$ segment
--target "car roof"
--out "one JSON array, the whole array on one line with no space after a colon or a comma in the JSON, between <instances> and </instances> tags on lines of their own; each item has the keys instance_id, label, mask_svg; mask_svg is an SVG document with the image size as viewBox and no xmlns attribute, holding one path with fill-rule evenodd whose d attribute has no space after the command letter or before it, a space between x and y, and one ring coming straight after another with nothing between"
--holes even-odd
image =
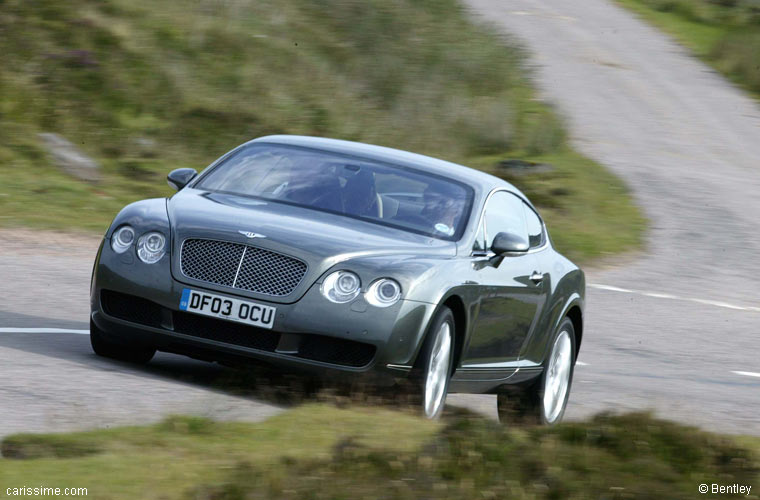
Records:
<instances>
[{"instance_id":1,"label":"car roof","mask_svg":"<svg viewBox=\"0 0 760 500\"><path fill-rule=\"evenodd\" d=\"M524 197L520 191L508 182L487 173L454 163L432 157L391 148L350 141L308 136L288 135L273 135L257 138L248 143L267 143L289 145L316 149L393 163L455 179L478 188L486 193L496 187L506 188L519 194Z\"/></svg>"}]
</instances>

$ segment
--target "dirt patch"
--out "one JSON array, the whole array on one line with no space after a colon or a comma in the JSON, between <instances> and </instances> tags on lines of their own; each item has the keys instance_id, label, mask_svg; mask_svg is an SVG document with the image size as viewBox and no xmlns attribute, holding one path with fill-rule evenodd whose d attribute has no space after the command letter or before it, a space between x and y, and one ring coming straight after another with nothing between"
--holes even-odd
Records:
<instances>
[{"instance_id":1,"label":"dirt patch","mask_svg":"<svg viewBox=\"0 0 760 500\"><path fill-rule=\"evenodd\" d=\"M8 312L61 320L88 321L89 307L89 284L92 266L101 238L92 235L23 229L1 229L0 237L0 310ZM21 326L2 323L2 327Z\"/></svg>"}]
</instances>

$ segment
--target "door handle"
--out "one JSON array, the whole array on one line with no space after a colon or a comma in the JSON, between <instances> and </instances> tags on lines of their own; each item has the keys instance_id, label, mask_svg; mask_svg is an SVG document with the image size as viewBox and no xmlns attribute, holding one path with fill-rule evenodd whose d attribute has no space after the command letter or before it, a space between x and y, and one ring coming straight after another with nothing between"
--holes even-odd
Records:
<instances>
[{"instance_id":1,"label":"door handle","mask_svg":"<svg viewBox=\"0 0 760 500\"><path fill-rule=\"evenodd\" d=\"M540 284L543 280L543 275L538 272L539 271L534 271L531 275L529 279L536 285Z\"/></svg>"}]
</instances>

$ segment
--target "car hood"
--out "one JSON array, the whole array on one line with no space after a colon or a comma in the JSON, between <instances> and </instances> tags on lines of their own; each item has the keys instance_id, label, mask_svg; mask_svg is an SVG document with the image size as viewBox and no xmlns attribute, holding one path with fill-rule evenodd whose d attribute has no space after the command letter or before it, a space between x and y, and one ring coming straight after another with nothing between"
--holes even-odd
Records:
<instances>
[{"instance_id":1,"label":"car hood","mask_svg":"<svg viewBox=\"0 0 760 500\"><path fill-rule=\"evenodd\" d=\"M305 262L308 267L303 279L293 292L282 298L234 289L235 293L277 302L294 302L329 269L339 263L353 259L372 258L388 255L390 264L399 255L416 255L429 258L450 258L456 254L456 243L445 241L343 216L285 204L226 194L206 192L186 187L168 201L167 207L172 233L172 272L176 280L190 284L201 284L182 275L180 264L182 242L190 238L222 240L256 247L295 257ZM232 292L231 288L210 285L204 282L202 286ZM240 232L256 233L254 238Z\"/></svg>"}]
</instances>

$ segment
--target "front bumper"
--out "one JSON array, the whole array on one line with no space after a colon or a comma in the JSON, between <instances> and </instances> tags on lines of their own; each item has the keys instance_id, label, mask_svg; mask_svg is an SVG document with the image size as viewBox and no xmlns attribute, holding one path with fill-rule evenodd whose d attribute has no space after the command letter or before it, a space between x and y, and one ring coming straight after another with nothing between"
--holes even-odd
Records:
<instances>
[{"instance_id":1,"label":"front bumper","mask_svg":"<svg viewBox=\"0 0 760 500\"><path fill-rule=\"evenodd\" d=\"M139 343L153 346L160 350L185 354L203 359L223 361L229 358L249 358L296 369L340 371L355 373L371 371L403 376L413 362L435 308L433 304L403 300L390 308L377 308L366 303L362 296L347 304L332 304L319 293L319 284L314 284L298 301L291 303L277 303L241 295L213 285L206 287L185 284L172 278L170 256L166 255L156 264L144 264L129 252L115 254L105 242L96 262L91 289L92 320L107 336L124 343ZM181 311L178 306L184 288L191 288L265 304L277 308L274 324L270 330Z\"/></svg>"}]
</instances>

